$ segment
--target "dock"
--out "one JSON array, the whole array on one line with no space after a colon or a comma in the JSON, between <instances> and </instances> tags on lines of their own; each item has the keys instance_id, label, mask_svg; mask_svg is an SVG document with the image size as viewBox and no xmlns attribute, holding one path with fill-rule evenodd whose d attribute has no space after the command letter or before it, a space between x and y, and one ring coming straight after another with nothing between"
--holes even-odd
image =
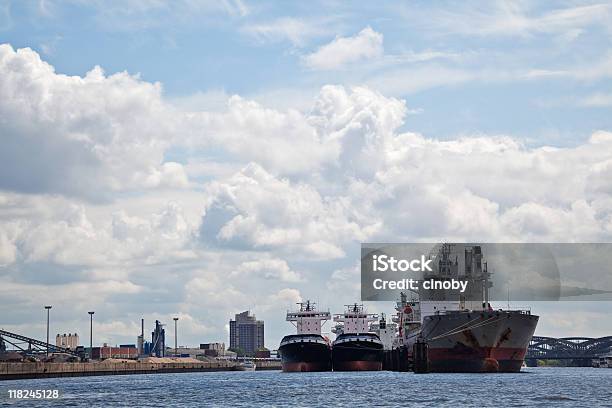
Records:
<instances>
[{"instance_id":1,"label":"dock","mask_svg":"<svg viewBox=\"0 0 612 408\"><path fill-rule=\"evenodd\" d=\"M235 371L236 363L232 361L198 362L199 363L189 362L155 363L134 361L114 362L101 362L70 363L66 362L59 363L55 362L16 362L0 363L0 381L5 380L33 379L42 378L91 376L170 373L197 372ZM256 370L281 370L280 361L258 361Z\"/></svg>"}]
</instances>

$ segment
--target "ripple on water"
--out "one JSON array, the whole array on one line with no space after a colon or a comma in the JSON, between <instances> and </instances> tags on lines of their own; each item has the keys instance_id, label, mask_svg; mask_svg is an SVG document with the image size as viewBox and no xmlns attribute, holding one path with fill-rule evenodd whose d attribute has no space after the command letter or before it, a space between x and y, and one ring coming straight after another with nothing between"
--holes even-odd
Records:
<instances>
[{"instance_id":1,"label":"ripple on water","mask_svg":"<svg viewBox=\"0 0 612 408\"><path fill-rule=\"evenodd\" d=\"M263 407L286 406L322 407L337 406L342 407L373 406L386 407L399 406L438 407L473 406L505 406L514 407L537 406L606 406L612 395L609 386L612 381L612 370L585 368L529 368L525 374L435 374L417 375L410 373L378 372L338 372L314 373L248 372L187 373L173 374L94 377L11 381L0 382L0 405L23 406L125 407L130 406L155 407L202 406ZM8 389L59 389L62 397L59 401L33 401L23 402L7 401Z\"/></svg>"}]
</instances>

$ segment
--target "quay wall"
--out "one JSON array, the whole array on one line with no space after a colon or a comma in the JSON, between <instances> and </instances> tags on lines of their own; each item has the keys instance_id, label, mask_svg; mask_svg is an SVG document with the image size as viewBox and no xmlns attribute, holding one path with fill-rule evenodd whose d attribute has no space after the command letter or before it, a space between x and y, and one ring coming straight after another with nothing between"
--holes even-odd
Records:
<instances>
[{"instance_id":1,"label":"quay wall","mask_svg":"<svg viewBox=\"0 0 612 408\"><path fill-rule=\"evenodd\" d=\"M89 376L112 375L145 374L191 372L234 371L236 366L235 362L229 361L203 362L194 363L190 362L157 363L129 361L130 362L118 362L54 363L46 362L0 363L0 380L32 379L37 378L64 377ZM277 370L281 369L280 362L274 361L257 362L257 370Z\"/></svg>"}]
</instances>

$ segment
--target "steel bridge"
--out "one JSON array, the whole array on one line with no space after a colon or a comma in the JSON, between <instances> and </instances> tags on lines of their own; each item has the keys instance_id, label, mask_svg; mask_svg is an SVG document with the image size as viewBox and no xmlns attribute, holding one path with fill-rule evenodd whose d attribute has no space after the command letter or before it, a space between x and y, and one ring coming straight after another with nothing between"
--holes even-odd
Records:
<instances>
[{"instance_id":1,"label":"steel bridge","mask_svg":"<svg viewBox=\"0 0 612 408\"><path fill-rule=\"evenodd\" d=\"M525 360L544 360L548 359L561 360L575 359L576 360L597 358L604 355L608 355L612 354L612 336L608 336L599 338L575 337L557 338L537 336L533 336L528 348Z\"/></svg>"},{"instance_id":2,"label":"steel bridge","mask_svg":"<svg viewBox=\"0 0 612 408\"><path fill-rule=\"evenodd\" d=\"M0 329L0 344L5 342L13 346L17 349L27 353L27 354L42 353L48 351L51 353L65 353L75 356L79 355L74 351L69 349L46 343L46 342L27 337L19 334L13 333Z\"/></svg>"}]
</instances>

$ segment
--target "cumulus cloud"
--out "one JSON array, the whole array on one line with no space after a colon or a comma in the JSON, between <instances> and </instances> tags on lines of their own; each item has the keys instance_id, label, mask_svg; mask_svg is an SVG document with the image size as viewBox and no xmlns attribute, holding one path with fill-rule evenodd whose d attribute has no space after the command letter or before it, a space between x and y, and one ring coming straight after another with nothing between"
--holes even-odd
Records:
<instances>
[{"instance_id":1,"label":"cumulus cloud","mask_svg":"<svg viewBox=\"0 0 612 408\"><path fill-rule=\"evenodd\" d=\"M129 281L120 281L108 280L104 282L77 282L59 285L24 284L14 282L4 279L0 279L0 293L3 299L10 299L14 297L18 297L24 300L28 307L38 307L42 304L50 304L61 305L62 307L79 308L86 311L88 305L101 303L106 299L119 294L130 295L134 295L142 291L144 288Z\"/></svg>"},{"instance_id":2,"label":"cumulus cloud","mask_svg":"<svg viewBox=\"0 0 612 408\"><path fill-rule=\"evenodd\" d=\"M305 65L312 69L319 70L329 70L338 69L350 64L369 59L378 58L383 55L383 35L377 32L370 27L366 27L353 37L338 37L331 42L322 46L314 52L303 57L303 61Z\"/></svg>"},{"instance_id":3,"label":"cumulus cloud","mask_svg":"<svg viewBox=\"0 0 612 408\"><path fill-rule=\"evenodd\" d=\"M341 171L360 178L366 179L372 177L380 166L384 164L387 158L386 153L398 127L402 125L407 112L405 103L399 99L385 97L379 93L364 87L355 87L349 91L341 86L323 86L315 103L308 121L321 137L335 141L341 146L336 162L331 167L340 167Z\"/></svg>"},{"instance_id":4,"label":"cumulus cloud","mask_svg":"<svg viewBox=\"0 0 612 408\"><path fill-rule=\"evenodd\" d=\"M14 239L9 238L8 231L0 231L0 266L2 266L13 263L16 259L17 249Z\"/></svg>"},{"instance_id":5,"label":"cumulus cloud","mask_svg":"<svg viewBox=\"0 0 612 408\"><path fill-rule=\"evenodd\" d=\"M378 226L370 219L359 219L358 214L353 214L341 197L328 198L323 196L313 187L305 184L293 184L287 179L277 178L255 163L251 163L241 171L225 181L211 183L209 193L212 199L202 225L203 234L221 244L263 249L274 249L291 253L297 252L317 258L336 258L345 255L340 244L354 240L364 239ZM225 220L221 224L217 224L217 220Z\"/></svg>"},{"instance_id":6,"label":"cumulus cloud","mask_svg":"<svg viewBox=\"0 0 612 408\"><path fill-rule=\"evenodd\" d=\"M161 99L161 86L143 81L124 72L106 76L98 66L82 77L57 74L52 66L41 60L37 53L29 49L15 50L7 44L0 46L0 117L5 118L0 123L3 147L0 151L0 162L3 166L0 175L0 188L29 193L58 193L91 198L104 198L113 192L161 186L186 187L186 178L179 163L164 163L163 155L177 128L177 118Z\"/></svg>"},{"instance_id":7,"label":"cumulus cloud","mask_svg":"<svg viewBox=\"0 0 612 408\"><path fill-rule=\"evenodd\" d=\"M303 280L300 274L292 270L284 259L259 259L256 260L244 262L238 266L237 270L232 275L238 278L246 274L254 274L265 279L272 279L284 282L299 282Z\"/></svg>"},{"instance_id":8,"label":"cumulus cloud","mask_svg":"<svg viewBox=\"0 0 612 408\"><path fill-rule=\"evenodd\" d=\"M216 310L222 310L241 309L249 306L247 294L241 291L230 282L225 280L220 276L210 271L198 271L197 276L190 280L186 286L187 289L186 294L185 303L195 309L198 307L207 307Z\"/></svg>"},{"instance_id":9,"label":"cumulus cloud","mask_svg":"<svg viewBox=\"0 0 612 408\"><path fill-rule=\"evenodd\" d=\"M105 76L99 68L80 78L59 74L32 51L0 47L0 159L0 292L10 303L32 308L48 281L57 285L52 295L75 301L84 309L91 301L109 311L109 333L122 316L112 305L114 295L135 314L151 298L167 312L185 313L199 328L192 334L216 333L219 340L232 313L252 308L263 317L277 322L279 310L326 287L334 292L345 287L343 302L357 295L353 254L361 241L495 240L500 241L608 241L612 236L612 161L612 132L595 131L587 141L572 147L527 146L518 138L502 135L475 135L442 140L404 130L409 112L405 102L364 87L323 86L308 110L276 110L238 96L230 97L225 108L212 111L184 111L165 102L160 87L124 73ZM195 151L187 166L163 158L171 147ZM216 310L219 316L200 316L201 310ZM186 174L198 174L197 184ZM278 334L281 326L270 324Z\"/></svg>"},{"instance_id":10,"label":"cumulus cloud","mask_svg":"<svg viewBox=\"0 0 612 408\"><path fill-rule=\"evenodd\" d=\"M334 140L326 139L324 135L317 134L314 128L309 125L303 113L293 110L283 112L265 107L253 101L246 100L238 96L234 96L229 99L226 111L213 113L207 112L193 113L189 115L189 124L193 131L185 143L197 147L212 147L219 148L241 161L256 161L273 170L288 174L308 172L335 158L339 152L339 147Z\"/></svg>"},{"instance_id":11,"label":"cumulus cloud","mask_svg":"<svg viewBox=\"0 0 612 408\"><path fill-rule=\"evenodd\" d=\"M290 288L284 288L268 297L264 307L265 309L274 308L281 308L281 310L285 308L292 307L297 303L302 301L302 297L299 290Z\"/></svg>"},{"instance_id":12,"label":"cumulus cloud","mask_svg":"<svg viewBox=\"0 0 612 408\"><path fill-rule=\"evenodd\" d=\"M94 268L98 267L119 266L123 267L136 264L154 264L174 259L185 259L193 256L186 245L195 227L188 224L179 203L171 202L157 212L145 217L141 214L129 216L125 211L109 212L100 219L90 220L90 214L94 210L62 198L48 200L43 197L24 196L0 193L0 210L7 216L0 219L0 254L5 264L49 262L60 265L76 265ZM47 204L55 207L45 208Z\"/></svg>"},{"instance_id":13,"label":"cumulus cloud","mask_svg":"<svg viewBox=\"0 0 612 408\"><path fill-rule=\"evenodd\" d=\"M451 141L438 141L415 134L406 133L395 137L388 152L390 156L386 168L377 173L377 179L370 187L378 199L376 208L385 208L394 223L386 222L393 236L402 236L408 239L445 237L449 239L483 239L521 241L538 240L601 240L610 236L609 222L611 215L606 189L610 184L598 175L597 169L606 169L606 151L611 142L609 132L596 132L587 144L573 148L528 148L508 137L490 137L464 138Z\"/></svg>"},{"instance_id":14,"label":"cumulus cloud","mask_svg":"<svg viewBox=\"0 0 612 408\"><path fill-rule=\"evenodd\" d=\"M222 149L231 158L243 163L252 161L261 165L271 172L294 177L300 175L316 173L332 167L338 167L338 162L352 161L353 168L366 167L374 162L379 144L389 139L397 128L402 125L407 112L404 101L386 97L370 89L363 87L347 88L329 85L321 88L308 114L295 110L281 111L264 107L258 103L236 96L229 98L226 111L190 113L188 119L190 133L181 142L193 147ZM361 158L352 156L361 153Z\"/></svg>"}]
</instances>

